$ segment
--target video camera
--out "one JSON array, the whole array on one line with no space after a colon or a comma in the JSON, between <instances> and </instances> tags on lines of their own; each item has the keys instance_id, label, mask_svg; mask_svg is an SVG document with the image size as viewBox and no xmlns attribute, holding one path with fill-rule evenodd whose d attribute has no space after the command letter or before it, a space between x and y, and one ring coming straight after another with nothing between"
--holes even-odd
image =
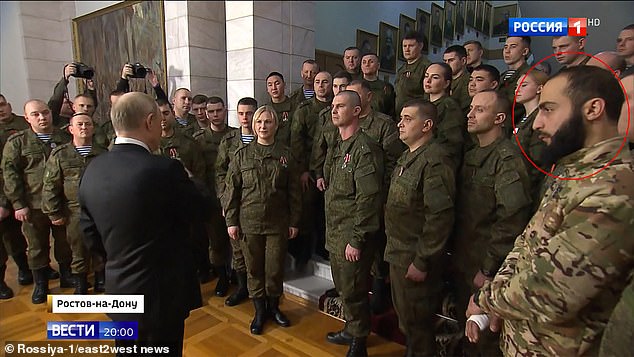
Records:
<instances>
[{"instance_id":1,"label":"video camera","mask_svg":"<svg viewBox=\"0 0 634 357\"><path fill-rule=\"evenodd\" d=\"M83 63L79 62L73 62L73 65L74 63L76 69L75 74L73 74L74 77L87 79L89 80L93 78L95 73L93 68Z\"/></svg>"}]
</instances>

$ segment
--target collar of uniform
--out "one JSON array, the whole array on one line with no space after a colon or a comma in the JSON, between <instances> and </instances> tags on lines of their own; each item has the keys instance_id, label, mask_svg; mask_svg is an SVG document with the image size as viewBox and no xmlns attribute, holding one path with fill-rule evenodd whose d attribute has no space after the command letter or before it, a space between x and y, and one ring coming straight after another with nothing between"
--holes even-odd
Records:
<instances>
[{"instance_id":1,"label":"collar of uniform","mask_svg":"<svg viewBox=\"0 0 634 357\"><path fill-rule=\"evenodd\" d=\"M466 77L468 83L469 72L465 69L461 75L459 77L452 81L450 86L452 90L453 90L463 83Z\"/></svg>"},{"instance_id":2,"label":"collar of uniform","mask_svg":"<svg viewBox=\"0 0 634 357\"><path fill-rule=\"evenodd\" d=\"M281 156L278 151L280 149L277 141L270 145L264 145L257 142L257 138L251 143L254 145L255 149L256 155L263 159L265 158L272 157L276 157Z\"/></svg>"},{"instance_id":3,"label":"collar of uniform","mask_svg":"<svg viewBox=\"0 0 634 357\"><path fill-rule=\"evenodd\" d=\"M318 113L325 108L331 105L332 100L329 100L325 102L323 102L317 99L317 98L316 94L312 99L312 103L313 103L315 110L313 110L317 113Z\"/></svg>"},{"instance_id":4,"label":"collar of uniform","mask_svg":"<svg viewBox=\"0 0 634 357\"><path fill-rule=\"evenodd\" d=\"M444 104L444 103L449 96L446 94L443 95L443 96L439 98L435 101L432 102L432 104L436 105L438 107Z\"/></svg>"},{"instance_id":5,"label":"collar of uniform","mask_svg":"<svg viewBox=\"0 0 634 357\"><path fill-rule=\"evenodd\" d=\"M561 167L563 174L567 174L572 177L575 176L591 174L595 170L602 168L609 161L616 156L624 139L619 136L604 140L590 147L583 148L575 152L564 157L557 162L556 167ZM620 152L619 156L630 156L627 146Z\"/></svg>"},{"instance_id":6,"label":"collar of uniform","mask_svg":"<svg viewBox=\"0 0 634 357\"><path fill-rule=\"evenodd\" d=\"M521 128L525 128L532 127L532 125L539 111L539 109L537 108L527 116L525 118L527 119L521 118L523 119L519 122L515 121L515 126Z\"/></svg>"},{"instance_id":7,"label":"collar of uniform","mask_svg":"<svg viewBox=\"0 0 634 357\"><path fill-rule=\"evenodd\" d=\"M361 130L359 129L349 138L345 140L339 140L341 150L339 151L342 153L348 153L350 150L350 148L354 143L358 137Z\"/></svg>"},{"instance_id":8,"label":"collar of uniform","mask_svg":"<svg viewBox=\"0 0 634 357\"><path fill-rule=\"evenodd\" d=\"M424 153L427 149L431 143L432 142L427 142L412 152L408 150L406 155L402 155L400 159L398 161L398 165L403 167L406 168L410 166L416 159L416 158Z\"/></svg>"},{"instance_id":9,"label":"collar of uniform","mask_svg":"<svg viewBox=\"0 0 634 357\"><path fill-rule=\"evenodd\" d=\"M268 103L275 109L278 111L286 111L290 110L290 106L292 105L291 101L289 97L285 95L283 101L278 103L274 103L271 98Z\"/></svg>"},{"instance_id":10,"label":"collar of uniform","mask_svg":"<svg viewBox=\"0 0 634 357\"><path fill-rule=\"evenodd\" d=\"M505 138L503 134L488 146L484 147L475 146L472 150L470 155L467 155L466 161L470 164L479 167L483 166L482 165L495 149Z\"/></svg>"},{"instance_id":11,"label":"collar of uniform","mask_svg":"<svg viewBox=\"0 0 634 357\"><path fill-rule=\"evenodd\" d=\"M373 108L368 114L368 115L362 118L359 118L359 126L364 130L368 130L370 127L374 119L375 110L374 112Z\"/></svg>"}]
</instances>

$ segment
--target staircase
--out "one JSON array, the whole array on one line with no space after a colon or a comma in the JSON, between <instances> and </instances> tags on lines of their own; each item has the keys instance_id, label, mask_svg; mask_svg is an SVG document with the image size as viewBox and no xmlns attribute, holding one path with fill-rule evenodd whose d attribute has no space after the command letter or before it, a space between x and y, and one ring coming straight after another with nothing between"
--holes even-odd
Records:
<instances>
[{"instance_id":1,"label":"staircase","mask_svg":"<svg viewBox=\"0 0 634 357\"><path fill-rule=\"evenodd\" d=\"M327 290L334 288L334 284L332 280L331 269L329 262L322 259L318 256L314 255L313 257L301 271L297 269L294 258L287 254L284 287L284 292L299 297L308 301L316 307L318 306L320 297Z\"/></svg>"}]
</instances>

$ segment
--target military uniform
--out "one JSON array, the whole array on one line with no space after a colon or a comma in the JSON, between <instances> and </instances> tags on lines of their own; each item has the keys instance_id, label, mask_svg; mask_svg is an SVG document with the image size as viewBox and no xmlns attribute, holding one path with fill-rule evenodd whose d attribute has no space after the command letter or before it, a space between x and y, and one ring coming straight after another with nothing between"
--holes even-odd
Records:
<instances>
[{"instance_id":1,"label":"military uniform","mask_svg":"<svg viewBox=\"0 0 634 357\"><path fill-rule=\"evenodd\" d=\"M111 147L114 143L116 136L111 120L107 120L100 126L101 130L101 131L105 137L107 143L106 147L111 148Z\"/></svg>"},{"instance_id":2,"label":"military uniform","mask_svg":"<svg viewBox=\"0 0 634 357\"><path fill-rule=\"evenodd\" d=\"M275 140L281 142L285 145L290 146L291 144L291 134L292 118L296 108L296 103L287 96L285 96L285 100L280 103L274 103L270 100L269 104L275 111L278 117L279 123L276 134Z\"/></svg>"},{"instance_id":3,"label":"military uniform","mask_svg":"<svg viewBox=\"0 0 634 357\"><path fill-rule=\"evenodd\" d=\"M215 164L218 157L218 150L223 137L229 132L235 129L225 125L224 131L215 131L209 128L202 129L194 134L194 140L198 142L202 152L203 160L206 165L205 171L206 175L205 181L211 194L211 218L207 223L207 229L211 254L211 261L214 265L221 266L225 266L229 250L229 238L215 186Z\"/></svg>"},{"instance_id":4,"label":"military uniform","mask_svg":"<svg viewBox=\"0 0 634 357\"><path fill-rule=\"evenodd\" d=\"M463 151L463 145L472 141L466 129L466 124L467 120L456 101L448 96L443 96L432 103L437 106L438 117L438 121L434 131L434 140L444 146L450 154L454 162L454 167L457 169L462 161Z\"/></svg>"},{"instance_id":5,"label":"military uniform","mask_svg":"<svg viewBox=\"0 0 634 357\"><path fill-rule=\"evenodd\" d=\"M168 137L162 137L160 144L160 154L163 156L181 161L184 167L192 173L194 177L200 180L205 180L205 163L198 143L190 136L184 133L182 128L174 128L174 132L172 136Z\"/></svg>"},{"instance_id":6,"label":"military uniform","mask_svg":"<svg viewBox=\"0 0 634 357\"><path fill-rule=\"evenodd\" d=\"M325 178L325 172L329 172L327 155L335 145L339 137L339 133L337 127L333 124L332 119L331 107L330 106L320 111L318 117L318 121L315 132L309 167L316 179Z\"/></svg>"},{"instance_id":7,"label":"military uniform","mask_svg":"<svg viewBox=\"0 0 634 357\"><path fill-rule=\"evenodd\" d=\"M541 157L545 144L539 137L539 132L532 128L535 119L538 113L538 109L535 109L528 117L524 117L521 121L516 122L516 137L512 137L511 141L517 146L519 151L518 139L525 154L529 156L530 160L541 168ZM539 202L541 197L539 195L543 179L547 176L533 166L524 155L522 155L528 171L531 182L531 197L535 211ZM542 167L543 170L548 170Z\"/></svg>"},{"instance_id":8,"label":"military uniform","mask_svg":"<svg viewBox=\"0 0 634 357\"><path fill-rule=\"evenodd\" d=\"M277 143L266 146L253 141L248 145L238 148L229 165L224 194L227 203L225 215L227 226L239 226L244 236L243 247L247 266L249 295L253 298L278 297L282 295L284 267L289 227L298 227L301 213L301 191L296 163L287 146Z\"/></svg>"},{"instance_id":9,"label":"military uniform","mask_svg":"<svg viewBox=\"0 0 634 357\"><path fill-rule=\"evenodd\" d=\"M49 262L49 237L51 230L55 241L55 258L61 266L69 266L72 258L71 251L65 236L65 228L52 225L49 219L41 210L42 196L42 186L45 163L53 148L69 141L69 135L55 128L49 142L44 144L30 128L12 135L8 140L3 150L2 167L5 194L15 211L26 207L30 209L29 220L22 223L22 231L28 242L28 252L29 266L32 270L36 270L47 267Z\"/></svg>"},{"instance_id":10,"label":"military uniform","mask_svg":"<svg viewBox=\"0 0 634 357\"><path fill-rule=\"evenodd\" d=\"M79 154L72 142L57 147L53 149L45 166L42 190L42 212L48 216L51 221L67 218L66 227L67 239L72 251L72 267L73 273L87 273L91 254L86 250L83 239L83 234L79 226L80 210L78 198L79 184L85 168L92 159L98 155L108 150L98 145L93 145L89 154L85 157ZM95 271L103 270L105 261L95 261Z\"/></svg>"},{"instance_id":11,"label":"military uniform","mask_svg":"<svg viewBox=\"0 0 634 357\"><path fill-rule=\"evenodd\" d=\"M385 220L387 239L385 259L390 265L390 277L393 300L399 323L399 327L407 337L408 350L412 350L418 355L431 356L436 355L435 337L432 318L440 303L441 296L445 246L451 232L449 228L453 226L454 216L455 181L453 164L446 150L436 143L426 143L411 153L408 149L399 159L391 179L390 188L385 209ZM411 263L420 271L427 272L427 277L420 283L404 278Z\"/></svg>"},{"instance_id":12,"label":"military uniform","mask_svg":"<svg viewBox=\"0 0 634 357\"><path fill-rule=\"evenodd\" d=\"M187 124L183 125L177 121L177 125L180 130L186 135L191 137L196 131L200 129L200 128L194 115L190 113L187 113L187 117L182 119L184 119L187 121Z\"/></svg>"},{"instance_id":13,"label":"military uniform","mask_svg":"<svg viewBox=\"0 0 634 357\"><path fill-rule=\"evenodd\" d=\"M600 357L609 357L626 356L631 353L631 344L628 345L628 342L634 341L634 280L630 280L632 281L622 292L620 300L616 305L603 333L599 354Z\"/></svg>"},{"instance_id":14,"label":"military uniform","mask_svg":"<svg viewBox=\"0 0 634 357\"><path fill-rule=\"evenodd\" d=\"M306 98L304 94L304 89L303 85L301 86L291 93L290 98L292 105L294 108L298 108L301 103L312 98Z\"/></svg>"},{"instance_id":15,"label":"military uniform","mask_svg":"<svg viewBox=\"0 0 634 357\"><path fill-rule=\"evenodd\" d=\"M526 168L517 150L509 140L502 136L486 147L476 147L466 153L458 180L458 194L455 229L452 239L452 257L454 282L456 286L456 308L463 327L465 322L465 315L459 312L466 311L469 297L474 291L473 279L480 270L485 276L493 277L513 245L514 240L521 232L530 216L530 183ZM500 354L496 337L486 331L477 346L481 353L488 355Z\"/></svg>"},{"instance_id":16,"label":"military uniform","mask_svg":"<svg viewBox=\"0 0 634 357\"><path fill-rule=\"evenodd\" d=\"M375 237L380 225L384 168L383 151L376 141L359 129L352 137L340 142L333 151L331 168L327 175L328 187L325 194L326 208L326 248L330 253L333 279L342 301L346 322L345 331L354 337L367 337L370 331L370 314L368 296L368 280L375 250ZM357 249L361 249L360 261L350 262L345 259L345 249L348 244Z\"/></svg>"},{"instance_id":17,"label":"military uniform","mask_svg":"<svg viewBox=\"0 0 634 357\"><path fill-rule=\"evenodd\" d=\"M500 77L500 84L497 91L506 95L512 106L514 102L518 80L524 76L528 71L530 67L527 63L523 63L508 79L502 80L507 72L502 73ZM514 113L513 114L515 118L522 118L525 114L525 110L523 105L516 102L513 109ZM503 126L506 137L510 138L513 133L513 128L510 120L506 120Z\"/></svg>"},{"instance_id":18,"label":"military uniform","mask_svg":"<svg viewBox=\"0 0 634 357\"><path fill-rule=\"evenodd\" d=\"M395 85L396 97L396 109L395 113L396 117L399 117L403 106L408 100L423 98L423 81L426 69L430 65L430 61L422 55L413 64L404 63L397 72Z\"/></svg>"},{"instance_id":19,"label":"military uniform","mask_svg":"<svg viewBox=\"0 0 634 357\"><path fill-rule=\"evenodd\" d=\"M456 101L461 109L465 117L466 117L469 111L470 106L472 99L468 92L469 76L469 72L465 71L457 78L452 80L451 85L451 91L450 97Z\"/></svg>"},{"instance_id":20,"label":"military uniform","mask_svg":"<svg viewBox=\"0 0 634 357\"><path fill-rule=\"evenodd\" d=\"M506 355L559 356L592 356L598 354L601 336L619 298L628 283L627 279L634 265L634 240L630 239L634 230L632 215L634 204L634 166L630 152L625 150L618 153L623 137L614 137L579 150L559 160L556 165L561 177L578 178L595 173L592 177L580 180L553 180L540 204L539 208L515 243L494 280L484 285L477 297L477 303L486 313L494 313L504 319L501 346ZM631 340L621 341L628 355L631 351Z\"/></svg>"},{"instance_id":21,"label":"military uniform","mask_svg":"<svg viewBox=\"0 0 634 357\"><path fill-rule=\"evenodd\" d=\"M372 105L372 109L376 111L387 115L393 119L395 115L394 110L394 99L387 95L386 83L383 81L378 79L373 81L365 80L369 85L373 94Z\"/></svg>"}]
</instances>

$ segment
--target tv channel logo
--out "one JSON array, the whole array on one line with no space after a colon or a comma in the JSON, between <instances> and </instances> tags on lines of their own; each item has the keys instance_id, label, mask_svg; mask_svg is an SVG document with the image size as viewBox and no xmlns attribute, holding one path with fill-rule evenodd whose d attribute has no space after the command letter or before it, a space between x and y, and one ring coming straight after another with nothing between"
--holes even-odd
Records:
<instances>
[{"instance_id":1,"label":"tv channel logo","mask_svg":"<svg viewBox=\"0 0 634 357\"><path fill-rule=\"evenodd\" d=\"M567 36L586 37L588 26L597 26L601 23L599 19L577 18L509 18L509 36Z\"/></svg>"}]
</instances>

